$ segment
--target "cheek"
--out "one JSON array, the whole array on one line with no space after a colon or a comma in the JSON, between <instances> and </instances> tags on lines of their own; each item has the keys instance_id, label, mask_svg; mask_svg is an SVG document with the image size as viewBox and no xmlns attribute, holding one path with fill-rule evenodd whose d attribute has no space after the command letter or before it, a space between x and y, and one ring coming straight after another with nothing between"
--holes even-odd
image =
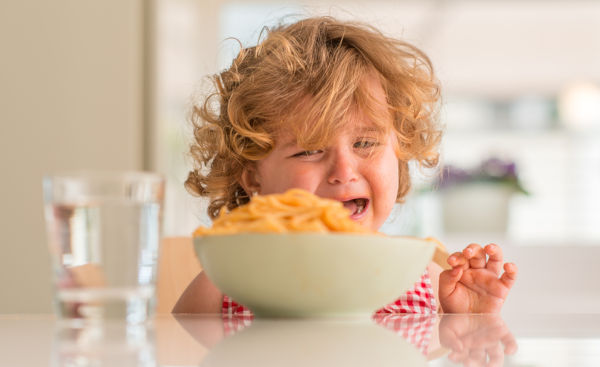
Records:
<instances>
[{"instance_id":1,"label":"cheek","mask_svg":"<svg viewBox=\"0 0 600 367\"><path fill-rule=\"evenodd\" d=\"M314 168L308 167L296 166L280 165L277 167L263 167L261 174L261 192L263 195L268 194L282 193L292 188L298 188L303 189L313 194L318 186L319 178L319 174Z\"/></svg>"},{"instance_id":2,"label":"cheek","mask_svg":"<svg viewBox=\"0 0 600 367\"><path fill-rule=\"evenodd\" d=\"M378 169L378 176L382 178L379 181L379 185L381 190L385 192L389 195L394 195L394 201L397 194L399 183L399 164L398 160L393 152L389 151L383 158L381 162L377 165Z\"/></svg>"},{"instance_id":3,"label":"cheek","mask_svg":"<svg viewBox=\"0 0 600 367\"><path fill-rule=\"evenodd\" d=\"M399 185L399 180L398 161L394 154L388 155L377 165L373 167L378 167L377 172L372 172L372 176L376 181L372 181L372 185L375 189L377 197L378 211L379 216L387 217L393 208L396 201Z\"/></svg>"},{"instance_id":4,"label":"cheek","mask_svg":"<svg viewBox=\"0 0 600 367\"><path fill-rule=\"evenodd\" d=\"M394 202L395 202L397 195L399 187L399 173L398 162L399 161L395 160L392 165L393 169L390 170L390 177L388 178L389 188L388 188L390 192L393 197Z\"/></svg>"},{"instance_id":5,"label":"cheek","mask_svg":"<svg viewBox=\"0 0 600 367\"><path fill-rule=\"evenodd\" d=\"M380 182L379 193L382 210L390 212L392 209L396 201L399 186L398 182L399 178L398 179L397 168L395 172L387 171L383 178Z\"/></svg>"}]
</instances>

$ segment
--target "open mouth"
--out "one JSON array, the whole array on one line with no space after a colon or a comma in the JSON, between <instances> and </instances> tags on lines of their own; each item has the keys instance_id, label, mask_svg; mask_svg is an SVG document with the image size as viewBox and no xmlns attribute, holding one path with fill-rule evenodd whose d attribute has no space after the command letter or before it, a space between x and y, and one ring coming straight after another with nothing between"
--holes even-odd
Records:
<instances>
[{"instance_id":1,"label":"open mouth","mask_svg":"<svg viewBox=\"0 0 600 367\"><path fill-rule=\"evenodd\" d=\"M355 219L361 216L365 212L368 207L369 203L369 199L365 198L358 198L350 200L344 201L342 202L345 208L349 209L351 213L351 218Z\"/></svg>"}]
</instances>

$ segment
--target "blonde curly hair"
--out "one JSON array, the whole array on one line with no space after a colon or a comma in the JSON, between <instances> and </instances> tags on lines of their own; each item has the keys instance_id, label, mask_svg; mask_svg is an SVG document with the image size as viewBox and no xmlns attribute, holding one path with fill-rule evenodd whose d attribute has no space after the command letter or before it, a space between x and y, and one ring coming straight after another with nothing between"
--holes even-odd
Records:
<instances>
[{"instance_id":1,"label":"blonde curly hair","mask_svg":"<svg viewBox=\"0 0 600 367\"><path fill-rule=\"evenodd\" d=\"M282 126L296 134L299 146L309 149L325 146L345 122L348 114L358 110L368 115L382 134L393 132L397 139L397 154L399 158L399 186L397 200L401 201L410 189L409 160L415 160L425 167L435 167L438 162L437 147L441 137L441 131L437 124L437 110L440 93L430 60L421 50L405 42L387 37L371 26L355 22L342 22L329 17L315 17L301 20L291 25L282 25L266 31L266 36L257 46L242 49L229 68L211 77L215 90L200 103L193 107L192 118L194 137L190 150L195 166L189 173L185 186L192 195L209 197L208 215L214 219L223 206L230 210L249 201L249 196L240 184L243 168L267 156L275 145L275 132ZM364 81L368 75L376 75L387 97L386 119Z\"/></svg>"}]
</instances>

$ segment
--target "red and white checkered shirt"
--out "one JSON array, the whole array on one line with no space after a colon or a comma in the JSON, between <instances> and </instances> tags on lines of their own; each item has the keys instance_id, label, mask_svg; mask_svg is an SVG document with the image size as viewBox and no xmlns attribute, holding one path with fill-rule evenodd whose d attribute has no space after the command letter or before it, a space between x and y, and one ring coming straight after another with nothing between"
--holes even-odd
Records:
<instances>
[{"instance_id":1,"label":"red and white checkered shirt","mask_svg":"<svg viewBox=\"0 0 600 367\"><path fill-rule=\"evenodd\" d=\"M437 304L429 276L426 270L413 288L393 302L376 311L375 314L433 314L437 313ZM236 302L226 295L224 295L222 305L222 315L227 317L236 316L251 317L253 314L248 308Z\"/></svg>"},{"instance_id":2,"label":"red and white checkered shirt","mask_svg":"<svg viewBox=\"0 0 600 367\"><path fill-rule=\"evenodd\" d=\"M397 299L393 302L376 311L376 314L437 314L437 303L429 275L426 269L418 282L416 282L413 288Z\"/></svg>"}]
</instances>

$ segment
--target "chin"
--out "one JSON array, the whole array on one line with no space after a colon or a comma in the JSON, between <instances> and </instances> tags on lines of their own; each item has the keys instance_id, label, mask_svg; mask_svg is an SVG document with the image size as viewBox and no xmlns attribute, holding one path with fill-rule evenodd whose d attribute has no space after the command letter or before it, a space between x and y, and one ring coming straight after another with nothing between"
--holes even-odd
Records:
<instances>
[{"instance_id":1,"label":"chin","mask_svg":"<svg viewBox=\"0 0 600 367\"><path fill-rule=\"evenodd\" d=\"M378 226L374 226L374 224L372 220L368 218L356 221L364 227L368 228L373 231L378 231L379 227Z\"/></svg>"}]
</instances>

